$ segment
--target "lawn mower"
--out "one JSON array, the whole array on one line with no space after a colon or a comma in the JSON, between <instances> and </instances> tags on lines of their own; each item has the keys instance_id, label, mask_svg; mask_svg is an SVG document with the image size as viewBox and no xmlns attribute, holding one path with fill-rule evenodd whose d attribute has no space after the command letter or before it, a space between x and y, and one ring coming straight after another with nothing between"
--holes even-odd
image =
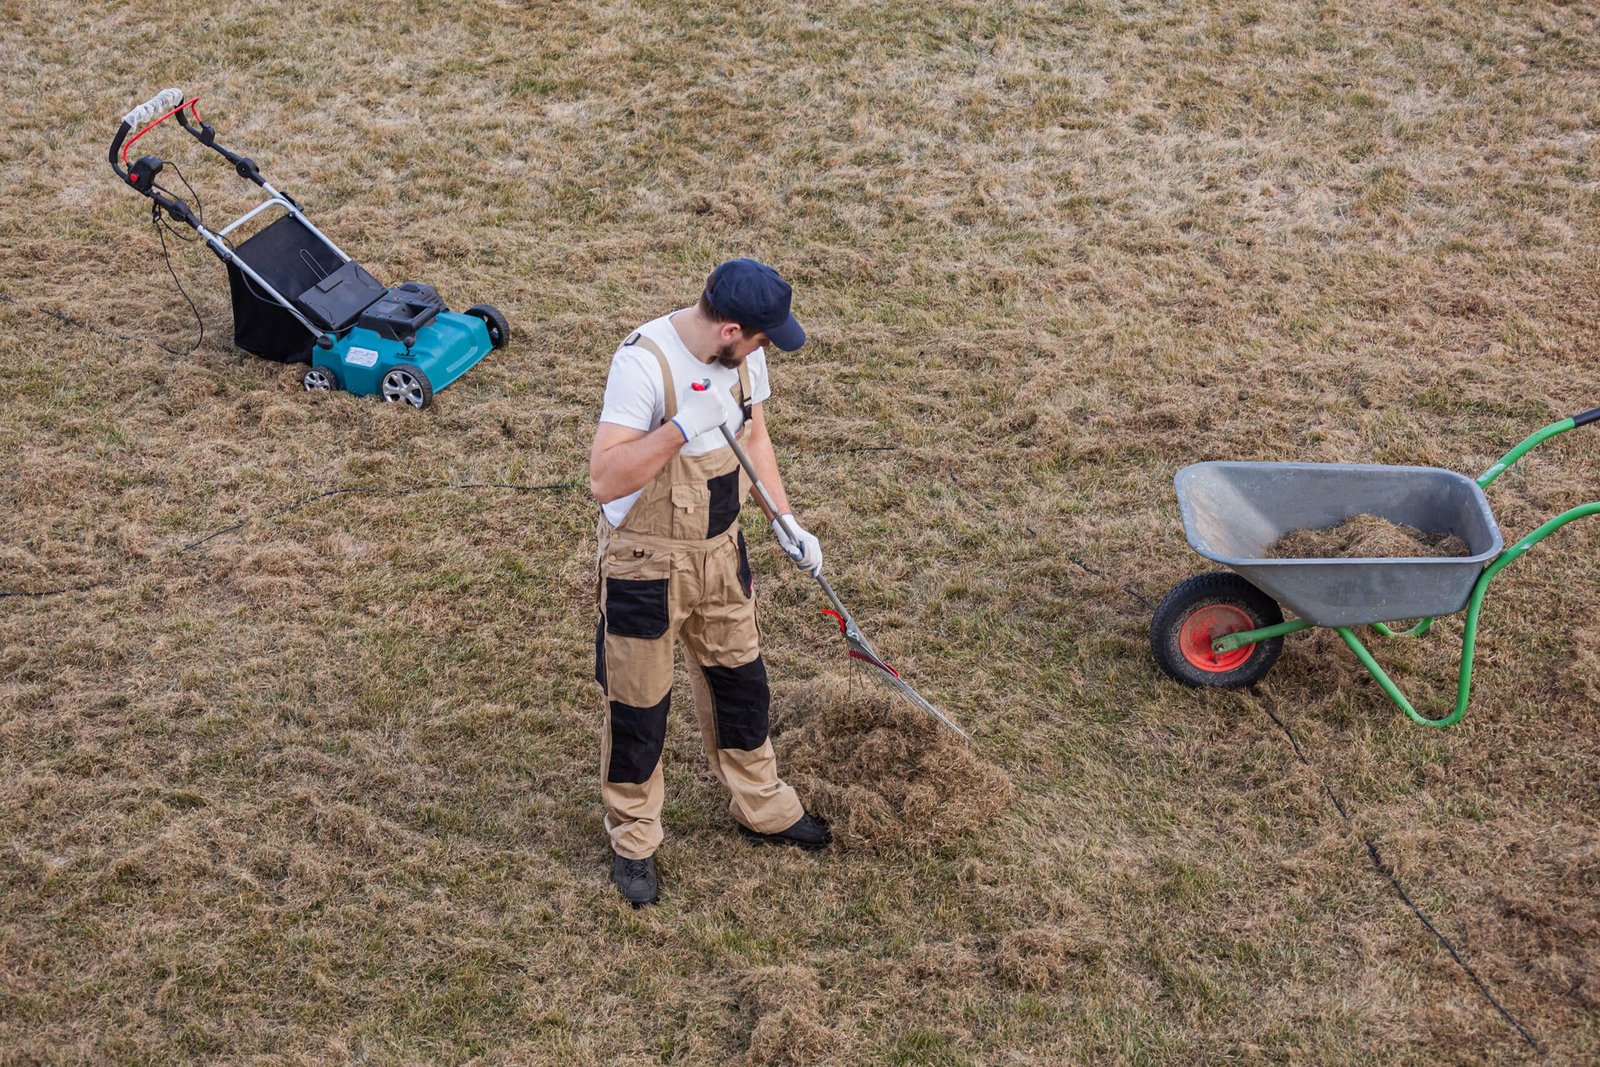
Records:
<instances>
[{"instance_id":1,"label":"lawn mower","mask_svg":"<svg viewBox=\"0 0 1600 1067\"><path fill-rule=\"evenodd\" d=\"M1236 688L1261 680L1277 660L1285 635L1316 626L1332 627L1392 701L1415 723L1438 727L1454 725L1467 712L1480 611L1489 585L1498 573L1564 524L1600 513L1600 501L1578 506L1552 518L1507 549L1483 491L1534 447L1555 436L1600 420L1599 407L1537 430L1475 480L1454 471L1423 467L1300 463L1208 462L1189 465L1176 474L1175 484L1187 540L1196 553L1231 569L1190 578L1173 588L1158 605L1151 624L1151 647L1159 666L1174 679L1190 686ZM1456 613L1467 609L1455 707L1436 719L1419 714L1351 628L1367 625L1383 638L1426 635L1436 616ZM1369 514L1431 534L1452 534L1464 541L1471 555L1436 558L1271 558L1268 548L1292 531L1327 529L1360 514ZM1399 620L1418 620L1411 628L1397 632L1387 624ZM1280 603L1300 617L1285 622Z\"/></svg>"},{"instance_id":2,"label":"lawn mower","mask_svg":"<svg viewBox=\"0 0 1600 1067\"><path fill-rule=\"evenodd\" d=\"M109 149L109 163L119 179L154 202L153 211L192 227L228 268L237 347L277 362L310 364L301 379L306 390L342 389L422 408L493 349L506 345L510 331L505 315L489 304L477 304L460 313L450 311L433 287L412 281L387 288L310 223L298 201L267 183L255 162L224 147L197 112L198 97L186 99L180 90L168 87L124 116ZM199 210L156 181L168 162L153 154L128 162L129 148L174 114L185 131L231 163L239 176L257 185L267 196L262 203L215 232L207 228ZM228 236L270 208L283 214L235 246Z\"/></svg>"}]
</instances>

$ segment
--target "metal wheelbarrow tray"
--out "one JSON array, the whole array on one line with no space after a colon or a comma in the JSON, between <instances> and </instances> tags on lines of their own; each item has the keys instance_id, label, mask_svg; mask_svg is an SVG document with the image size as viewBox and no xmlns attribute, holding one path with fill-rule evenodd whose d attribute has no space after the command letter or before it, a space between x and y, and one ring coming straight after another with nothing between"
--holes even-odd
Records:
<instances>
[{"instance_id":1,"label":"metal wheelbarrow tray","mask_svg":"<svg viewBox=\"0 0 1600 1067\"><path fill-rule=\"evenodd\" d=\"M1199 555L1224 565L1304 619L1321 626L1349 626L1456 613L1464 608L1484 567L1503 550L1503 539L1482 489L1466 475L1438 468L1314 463L1208 462L1184 467L1174 480L1188 542ZM1297 530L1326 529L1363 513L1436 534L1456 534L1474 554L1447 558L1346 558L1288 559L1267 557L1267 550L1281 537Z\"/></svg>"},{"instance_id":2,"label":"metal wheelbarrow tray","mask_svg":"<svg viewBox=\"0 0 1600 1067\"><path fill-rule=\"evenodd\" d=\"M1207 462L1183 467L1174 480L1187 539L1197 553L1229 569L1188 578L1169 591L1155 610L1150 629L1151 648L1158 665L1175 680L1194 687L1238 688L1259 682L1277 661L1284 636L1319 625L1334 629L1397 707L1415 723L1441 727L1459 722L1468 707L1478 622L1489 584L1501 570L1567 523L1600 513L1600 502L1580 505L1555 516L1507 548L1483 491L1534 447L1555 436L1600 420L1598 407L1535 431L1475 480L1452 471L1427 467L1303 463ZM1437 718L1419 714L1351 628L1366 625L1383 638L1424 637L1436 617L1466 610L1455 709ZM1453 534L1464 541L1471 554L1459 557L1333 558L1289 559L1268 557L1268 549L1284 535L1297 530L1326 529L1363 513L1434 534ZM1386 625L1396 619L1420 620L1400 633ZM1285 622L1282 607L1299 616Z\"/></svg>"}]
</instances>

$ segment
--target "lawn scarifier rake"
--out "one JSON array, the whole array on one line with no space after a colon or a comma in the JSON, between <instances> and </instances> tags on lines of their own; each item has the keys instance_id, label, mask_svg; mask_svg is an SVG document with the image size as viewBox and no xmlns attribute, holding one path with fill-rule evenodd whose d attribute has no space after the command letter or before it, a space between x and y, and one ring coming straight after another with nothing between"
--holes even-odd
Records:
<instances>
[{"instance_id":1,"label":"lawn scarifier rake","mask_svg":"<svg viewBox=\"0 0 1600 1067\"><path fill-rule=\"evenodd\" d=\"M301 380L307 390L343 389L421 408L495 348L505 346L511 332L504 314L489 304L477 304L462 313L451 312L433 287L412 281L386 288L307 220L300 203L267 182L254 161L222 146L197 111L198 97L186 99L180 90L169 87L125 114L108 151L110 166L122 181L154 202L153 210L192 227L228 268L236 346L274 361L310 363ZM129 148L173 115L191 136L226 159L241 177L257 185L267 196L260 204L215 232L206 227L198 210L156 182L168 162L153 154L128 163ZM272 207L284 213L235 247L226 240L230 234Z\"/></svg>"},{"instance_id":2,"label":"lawn scarifier rake","mask_svg":"<svg viewBox=\"0 0 1600 1067\"><path fill-rule=\"evenodd\" d=\"M1392 701L1415 723L1444 728L1460 721L1468 708L1480 611L1490 582L1505 568L1563 525L1600 512L1600 502L1576 506L1552 518L1507 549L1483 490L1536 446L1551 438L1600 419L1598 408L1549 425L1530 435L1475 480L1453 471L1420 467L1300 463L1206 462L1188 466L1176 474L1175 484L1188 541L1196 552L1231 569L1193 577L1173 588L1158 605L1151 624L1151 646L1158 664L1175 679L1190 686L1236 688L1258 682L1276 662L1285 635L1318 626L1333 628ZM1352 630L1366 624L1384 638L1424 636L1437 618L1467 609L1455 705L1451 713L1435 719L1420 715ZM1364 512L1429 533L1460 536L1473 554L1457 558L1267 558L1264 551L1283 535L1300 529L1324 529ZM1399 632L1387 624L1396 620L1420 620ZM1285 622L1280 604L1300 616Z\"/></svg>"},{"instance_id":3,"label":"lawn scarifier rake","mask_svg":"<svg viewBox=\"0 0 1600 1067\"><path fill-rule=\"evenodd\" d=\"M817 573L814 577L833 606L822 613L835 618L846 643L849 657L872 667L876 674L911 703L970 744L971 738L966 732L919 694L895 669L882 659L860 630L855 621L827 580ZM769 512L781 523L792 540L798 540L787 518L780 513L756 472L748 456L731 431L724 425L721 429L725 439L753 483L754 489ZM694 389L707 387L708 383L694 383Z\"/></svg>"}]
</instances>

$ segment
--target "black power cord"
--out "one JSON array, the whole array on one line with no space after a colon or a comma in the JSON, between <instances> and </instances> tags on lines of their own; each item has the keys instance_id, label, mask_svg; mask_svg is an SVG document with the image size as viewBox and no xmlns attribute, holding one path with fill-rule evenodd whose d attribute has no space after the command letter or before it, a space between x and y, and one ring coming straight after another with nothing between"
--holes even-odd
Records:
<instances>
[{"instance_id":1,"label":"black power cord","mask_svg":"<svg viewBox=\"0 0 1600 1067\"><path fill-rule=\"evenodd\" d=\"M1068 555L1067 559L1082 570L1105 581L1116 581L1074 556ZM1125 583L1118 583L1122 590L1149 610L1154 611L1156 606L1135 589ZM1029 532L1038 535L1030 526Z\"/></svg>"},{"instance_id":2,"label":"black power cord","mask_svg":"<svg viewBox=\"0 0 1600 1067\"><path fill-rule=\"evenodd\" d=\"M185 357L192 354L198 347L199 343L187 350L180 350L146 338L129 335L106 329L71 317L59 311L46 307L32 307L23 304L8 294L0 293L0 302L21 307L26 307L71 328L78 329L103 337L136 344L147 344L178 357Z\"/></svg>"},{"instance_id":3,"label":"black power cord","mask_svg":"<svg viewBox=\"0 0 1600 1067\"><path fill-rule=\"evenodd\" d=\"M1262 710L1287 737L1299 762L1316 773L1324 794L1330 801L1350 832L1359 836L1374 869L1385 878L1402 901L1429 933L1433 935L1472 982L1482 996L1518 1033L1525 1042L1542 1056L1547 1051L1528 1029L1504 1007L1453 944L1414 902L1371 838L1356 827L1349 810L1328 784L1326 779L1309 760L1298 740L1287 725L1268 705L1269 698L1253 686L1250 691L1256 696ZM1127 584L1119 583L1123 591L1146 608L1154 608L1149 600ZM1073 557L1068 557L1070 561L1088 573L1109 581L1115 581Z\"/></svg>"},{"instance_id":4,"label":"black power cord","mask_svg":"<svg viewBox=\"0 0 1600 1067\"><path fill-rule=\"evenodd\" d=\"M196 305L182 284L175 270L165 238L165 232L170 230L177 239L185 243L193 243L199 240L198 233L186 237L163 216L160 204L153 200L151 206L151 219L160 241L166 266L179 292L188 304L197 324L198 335L193 345L186 351L180 353L164 345L159 346L164 350L184 358L196 351L204 343L204 323ZM175 163L166 160L166 165L172 169L185 186L195 205L196 215L203 226L203 204L198 194ZM152 187L158 189L171 198L175 198L171 190L156 184Z\"/></svg>"},{"instance_id":5,"label":"black power cord","mask_svg":"<svg viewBox=\"0 0 1600 1067\"><path fill-rule=\"evenodd\" d=\"M1299 762L1316 773L1323 793L1331 802L1348 829L1359 837L1375 870L1387 880L1405 905L1444 948L1470 979L1480 993L1537 1053L1543 1054L1547 1051L1528 1029L1500 1002L1452 943L1414 902L1401 883L1390 864L1385 861L1371 837L1357 827L1347 807L1307 757L1298 740L1287 725L1269 705L1270 697L1257 692L1262 711L1275 723L1288 739Z\"/></svg>"},{"instance_id":6,"label":"black power cord","mask_svg":"<svg viewBox=\"0 0 1600 1067\"><path fill-rule=\"evenodd\" d=\"M193 299L187 292L176 272L164 232L170 230L178 240L188 244L199 240L198 234L186 237L164 217L159 204L151 202L151 220L160 241L166 267L180 293L187 303L196 321L198 334L190 348L182 350L144 337L137 337L106 329L74 318L54 309L44 307L33 309L64 325L108 338L136 344L149 344L162 351L180 358L187 358L200 348L204 341L204 326L203 319ZM183 183L194 201L197 215L203 223L203 205L200 198L175 163L165 160L165 165L171 168ZM8 294L0 293L0 301L15 306L25 306ZM172 191L159 185L153 187L172 197Z\"/></svg>"}]
</instances>

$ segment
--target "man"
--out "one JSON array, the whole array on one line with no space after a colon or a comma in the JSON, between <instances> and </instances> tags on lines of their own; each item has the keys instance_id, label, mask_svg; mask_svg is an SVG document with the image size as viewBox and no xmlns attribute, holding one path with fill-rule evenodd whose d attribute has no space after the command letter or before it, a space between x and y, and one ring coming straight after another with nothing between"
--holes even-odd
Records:
<instances>
[{"instance_id":1,"label":"man","mask_svg":"<svg viewBox=\"0 0 1600 1067\"><path fill-rule=\"evenodd\" d=\"M635 908L656 902L659 889L654 855L662 839L662 756L672 682L675 639L682 640L707 761L731 796L730 809L741 830L754 841L821 850L832 841L825 821L807 814L794 790L779 778L768 730L769 692L756 623L752 576L737 518L752 485L720 431L723 426L737 434L764 486L798 535L792 540L770 513L775 535L796 564L813 575L822 572L821 544L790 515L762 407L770 393L764 345L793 352L806 338L790 311L792 290L769 265L736 258L715 268L697 304L644 324L614 353L591 457L591 492L600 504L596 676L607 703L602 745L602 794L613 853L613 882Z\"/></svg>"}]
</instances>

